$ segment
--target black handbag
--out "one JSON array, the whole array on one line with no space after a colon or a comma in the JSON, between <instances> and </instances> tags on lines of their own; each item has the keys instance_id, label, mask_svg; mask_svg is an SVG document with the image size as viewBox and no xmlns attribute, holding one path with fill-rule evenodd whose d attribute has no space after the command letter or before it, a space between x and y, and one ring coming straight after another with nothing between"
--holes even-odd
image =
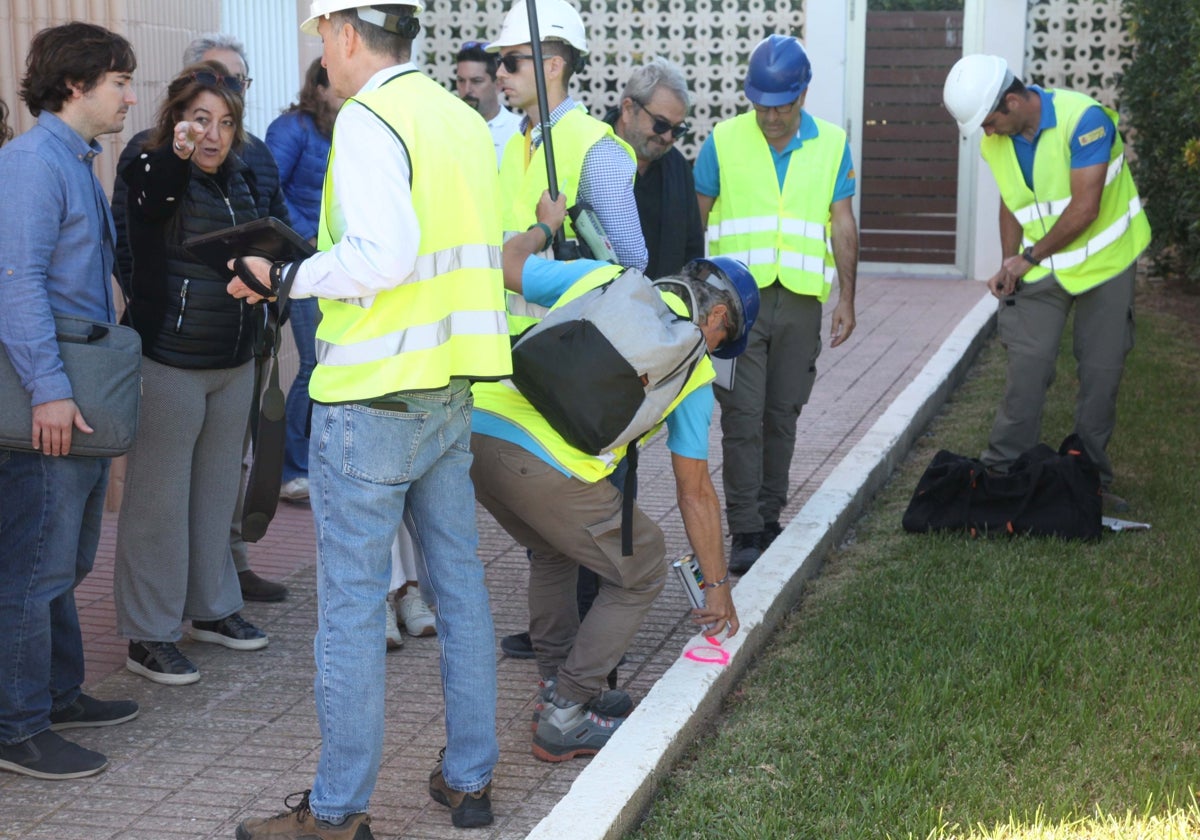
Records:
<instances>
[{"instance_id":1,"label":"black handbag","mask_svg":"<svg viewBox=\"0 0 1200 840\"><path fill-rule=\"evenodd\" d=\"M1097 539L1102 532L1100 475L1076 434L1068 436L1057 451L1042 443L1020 456L1005 474L991 473L980 461L943 450L936 454L920 479L902 519L902 526L907 532L964 531L974 536L999 534L1052 536L1069 539Z\"/></svg>"},{"instance_id":2,"label":"black handbag","mask_svg":"<svg viewBox=\"0 0 1200 840\"><path fill-rule=\"evenodd\" d=\"M72 389L74 401L83 417L95 431L89 435L74 429L72 434L70 456L111 458L123 454L131 448L136 437L141 389L142 344L139 333L128 327L69 316L54 316L60 358ZM32 451L32 411L31 398L5 352L0 352L0 448Z\"/></svg>"}]
</instances>

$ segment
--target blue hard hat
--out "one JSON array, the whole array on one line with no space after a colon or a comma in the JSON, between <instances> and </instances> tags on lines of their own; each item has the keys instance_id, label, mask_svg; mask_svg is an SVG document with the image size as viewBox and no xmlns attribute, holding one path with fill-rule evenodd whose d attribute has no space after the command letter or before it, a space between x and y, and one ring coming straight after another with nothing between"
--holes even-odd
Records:
<instances>
[{"instance_id":1,"label":"blue hard hat","mask_svg":"<svg viewBox=\"0 0 1200 840\"><path fill-rule=\"evenodd\" d=\"M801 42L796 37L773 34L762 40L754 49L749 60L749 68L744 84L744 92L752 103L766 107L785 105L794 101L807 89L812 77L811 63Z\"/></svg>"},{"instance_id":2,"label":"blue hard hat","mask_svg":"<svg viewBox=\"0 0 1200 840\"><path fill-rule=\"evenodd\" d=\"M752 274L742 262L727 255L692 260L683 269L684 276L702 277L710 282L714 276L721 282L715 283L733 294L737 320L737 333L733 338L723 343L710 353L717 358L730 359L739 355L745 350L751 330L757 318L760 302L758 286Z\"/></svg>"}]
</instances>

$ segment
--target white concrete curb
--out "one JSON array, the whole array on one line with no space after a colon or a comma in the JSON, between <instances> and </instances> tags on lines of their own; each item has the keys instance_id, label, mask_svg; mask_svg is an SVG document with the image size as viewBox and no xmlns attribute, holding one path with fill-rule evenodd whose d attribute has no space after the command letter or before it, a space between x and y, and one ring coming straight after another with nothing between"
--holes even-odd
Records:
<instances>
[{"instance_id":1,"label":"white concrete curb","mask_svg":"<svg viewBox=\"0 0 1200 840\"><path fill-rule=\"evenodd\" d=\"M736 584L735 595L741 628L737 636L722 645L730 658L725 668L679 658L661 678L549 814L526 836L532 840L616 840L634 827L652 798L660 776L670 770L688 744L698 735L798 598L802 583L818 571L824 559L889 475L962 377L994 327L995 299L987 295L970 311L915 378L841 462L753 568ZM690 649L705 643L698 635L686 646Z\"/></svg>"}]
</instances>

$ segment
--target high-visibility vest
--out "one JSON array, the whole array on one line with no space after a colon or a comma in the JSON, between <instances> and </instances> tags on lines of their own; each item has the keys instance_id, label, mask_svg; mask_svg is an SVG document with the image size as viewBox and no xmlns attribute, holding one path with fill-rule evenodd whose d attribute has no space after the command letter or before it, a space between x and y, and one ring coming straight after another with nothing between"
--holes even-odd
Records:
<instances>
[{"instance_id":1,"label":"high-visibility vest","mask_svg":"<svg viewBox=\"0 0 1200 840\"><path fill-rule=\"evenodd\" d=\"M628 447L623 445L601 455L590 455L569 444L529 402L510 380L475 384L473 391L475 409L492 414L517 426L536 441L562 469L581 481L594 484L611 473L625 456ZM695 366L685 386L654 427L641 438L645 439L656 433L665 419L686 396L714 379L716 374L706 353ZM551 309L563 305L583 293L613 279L626 270L620 266L604 266L587 274L567 289ZM686 311L678 297L669 294L664 296L672 308L680 312Z\"/></svg>"},{"instance_id":2,"label":"high-visibility vest","mask_svg":"<svg viewBox=\"0 0 1200 840\"><path fill-rule=\"evenodd\" d=\"M1052 97L1058 125L1042 130L1035 150L1032 189L1026 185L1011 137L995 135L982 138L980 151L992 170L1005 205L1023 227L1023 249L1039 241L1054 225L1071 200L1071 138L1086 109L1100 104L1086 95L1068 90L1047 90ZM1079 294L1108 280L1132 264L1151 240L1150 227L1125 159L1123 142L1118 132L1112 146L1098 216L1076 239L1029 270L1022 280L1033 283L1053 272L1060 285L1071 294ZM1106 107L1102 108L1115 125L1119 124L1117 112Z\"/></svg>"},{"instance_id":3,"label":"high-visibility vest","mask_svg":"<svg viewBox=\"0 0 1200 840\"><path fill-rule=\"evenodd\" d=\"M496 211L498 188L490 133L470 107L419 72L410 71L353 98L383 120L403 143L409 156L413 207L421 228L415 268L399 285L364 300L320 299L321 318L316 334L317 364L309 385L312 399L328 403L362 401L398 391L442 388L453 378L497 379L511 374L501 267L501 229ZM336 141L327 168L317 246L328 251L345 233L335 227L333 176Z\"/></svg>"},{"instance_id":4,"label":"high-visibility vest","mask_svg":"<svg viewBox=\"0 0 1200 840\"><path fill-rule=\"evenodd\" d=\"M752 111L717 124L712 134L719 165L719 191L708 220L709 253L734 257L746 264L761 289L778 280L789 291L818 298L822 302L828 299L835 271L830 241L831 208L846 141L846 133L833 124L815 118L819 135L805 140L800 148L791 152L784 183L780 189L771 150Z\"/></svg>"},{"instance_id":5,"label":"high-visibility vest","mask_svg":"<svg viewBox=\"0 0 1200 840\"><path fill-rule=\"evenodd\" d=\"M505 148L500 168L502 219L505 238L525 231L537 221L536 208L542 194L548 187L544 142L531 155L527 157L528 135L517 133L510 138ZM578 104L552 125L552 140L556 175L560 192L565 195L568 207L575 205L585 156L595 144L605 137L613 138L636 163L636 156L632 148L613 133L611 126L590 116L582 104ZM564 235L568 240L575 237L569 216L563 222Z\"/></svg>"}]
</instances>

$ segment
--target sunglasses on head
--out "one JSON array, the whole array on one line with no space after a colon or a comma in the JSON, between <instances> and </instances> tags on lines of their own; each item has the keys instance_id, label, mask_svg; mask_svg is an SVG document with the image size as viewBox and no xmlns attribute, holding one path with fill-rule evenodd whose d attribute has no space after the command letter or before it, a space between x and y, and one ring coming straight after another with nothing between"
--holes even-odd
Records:
<instances>
[{"instance_id":1,"label":"sunglasses on head","mask_svg":"<svg viewBox=\"0 0 1200 840\"><path fill-rule=\"evenodd\" d=\"M489 42L480 40L472 40L463 42L460 48L462 50L485 49L488 45Z\"/></svg>"},{"instance_id":2,"label":"sunglasses on head","mask_svg":"<svg viewBox=\"0 0 1200 840\"><path fill-rule=\"evenodd\" d=\"M236 93L242 94L251 86L252 79L239 76L221 75L208 71L195 71L188 74L191 79L205 85L220 87L224 87Z\"/></svg>"},{"instance_id":3,"label":"sunglasses on head","mask_svg":"<svg viewBox=\"0 0 1200 840\"><path fill-rule=\"evenodd\" d=\"M656 135L665 135L669 133L674 140L691 134L692 128L686 120L674 125L664 118L650 111L643 103L636 99L630 99L640 108L653 119L652 130Z\"/></svg>"}]
</instances>

